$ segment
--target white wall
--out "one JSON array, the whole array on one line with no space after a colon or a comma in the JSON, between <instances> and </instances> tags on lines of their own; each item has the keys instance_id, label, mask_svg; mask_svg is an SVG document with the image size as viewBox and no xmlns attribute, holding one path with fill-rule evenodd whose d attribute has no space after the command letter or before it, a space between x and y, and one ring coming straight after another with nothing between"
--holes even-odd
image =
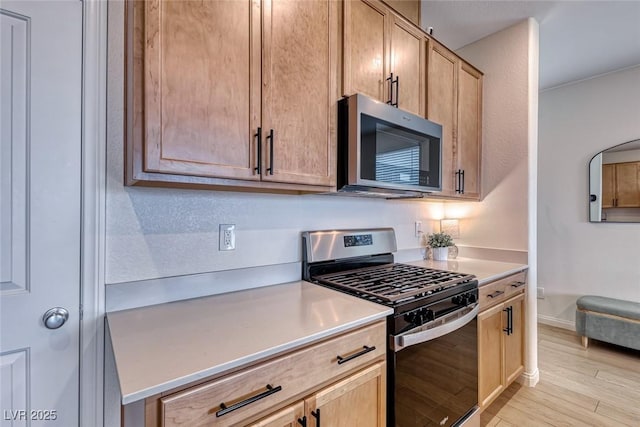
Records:
<instances>
[{"instance_id":1,"label":"white wall","mask_svg":"<svg viewBox=\"0 0 640 427\"><path fill-rule=\"evenodd\" d=\"M457 53L484 72L483 109L482 182L483 199L482 203L449 203L445 205L445 216L450 217L462 216L461 231L466 245L523 251L528 251L528 157L530 119L529 60L529 21L525 21L459 49Z\"/></svg>"},{"instance_id":2,"label":"white wall","mask_svg":"<svg viewBox=\"0 0 640 427\"><path fill-rule=\"evenodd\" d=\"M543 92L540 96L539 132L538 232L539 268L538 285L545 288L546 299L538 301L540 319L572 327L574 320L576 299L581 295L594 294L640 302L640 224L588 223L588 164L593 156L604 149L640 137L640 66Z\"/></svg>"}]
</instances>

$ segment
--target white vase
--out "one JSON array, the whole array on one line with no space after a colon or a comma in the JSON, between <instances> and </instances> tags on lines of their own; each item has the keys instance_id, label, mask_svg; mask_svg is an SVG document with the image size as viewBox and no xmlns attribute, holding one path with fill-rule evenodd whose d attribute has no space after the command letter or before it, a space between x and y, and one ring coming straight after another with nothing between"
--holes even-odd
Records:
<instances>
[{"instance_id":1,"label":"white vase","mask_svg":"<svg viewBox=\"0 0 640 427\"><path fill-rule=\"evenodd\" d=\"M433 260L438 261L447 261L448 259L449 248L447 247L439 247L435 248L432 248Z\"/></svg>"}]
</instances>

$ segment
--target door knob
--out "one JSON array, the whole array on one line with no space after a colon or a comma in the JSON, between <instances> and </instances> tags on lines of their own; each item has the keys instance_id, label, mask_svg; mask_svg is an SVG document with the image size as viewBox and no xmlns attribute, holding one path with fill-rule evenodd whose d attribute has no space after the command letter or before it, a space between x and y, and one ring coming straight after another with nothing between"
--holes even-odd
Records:
<instances>
[{"instance_id":1,"label":"door knob","mask_svg":"<svg viewBox=\"0 0 640 427\"><path fill-rule=\"evenodd\" d=\"M69 316L69 312L65 309L60 307L54 307L45 312L43 316L43 322L45 326L49 329L57 329L61 327L65 323Z\"/></svg>"}]
</instances>

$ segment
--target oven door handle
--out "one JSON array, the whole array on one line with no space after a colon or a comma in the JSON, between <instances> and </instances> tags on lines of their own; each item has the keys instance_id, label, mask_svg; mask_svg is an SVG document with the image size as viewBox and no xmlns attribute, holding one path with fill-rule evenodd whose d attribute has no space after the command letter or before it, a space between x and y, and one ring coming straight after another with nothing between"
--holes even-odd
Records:
<instances>
[{"instance_id":1,"label":"oven door handle","mask_svg":"<svg viewBox=\"0 0 640 427\"><path fill-rule=\"evenodd\" d=\"M409 332L398 336L393 337L393 350L396 352L404 348L435 339L461 328L476 318L479 312L479 306L477 302L473 309L463 316L454 319L434 328L413 333Z\"/></svg>"}]
</instances>

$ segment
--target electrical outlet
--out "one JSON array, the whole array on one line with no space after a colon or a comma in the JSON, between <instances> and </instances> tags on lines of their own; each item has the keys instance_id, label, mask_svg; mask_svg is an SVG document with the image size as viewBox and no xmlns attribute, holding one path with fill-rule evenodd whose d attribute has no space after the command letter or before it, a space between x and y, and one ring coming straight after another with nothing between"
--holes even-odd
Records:
<instances>
[{"instance_id":1,"label":"electrical outlet","mask_svg":"<svg viewBox=\"0 0 640 427\"><path fill-rule=\"evenodd\" d=\"M219 224L219 251L230 251L235 249L235 224Z\"/></svg>"},{"instance_id":2,"label":"electrical outlet","mask_svg":"<svg viewBox=\"0 0 640 427\"><path fill-rule=\"evenodd\" d=\"M415 237L421 237L423 233L422 228L422 221L415 221Z\"/></svg>"},{"instance_id":3,"label":"electrical outlet","mask_svg":"<svg viewBox=\"0 0 640 427\"><path fill-rule=\"evenodd\" d=\"M537 290L537 298L539 299L543 299L545 298L544 293L544 288L542 287L538 287Z\"/></svg>"}]
</instances>

